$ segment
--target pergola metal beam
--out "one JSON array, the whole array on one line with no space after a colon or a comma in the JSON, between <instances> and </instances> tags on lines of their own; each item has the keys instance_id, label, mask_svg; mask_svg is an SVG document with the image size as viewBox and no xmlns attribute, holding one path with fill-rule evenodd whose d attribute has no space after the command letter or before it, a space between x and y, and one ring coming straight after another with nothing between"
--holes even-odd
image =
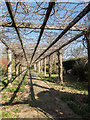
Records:
<instances>
[{"instance_id":1,"label":"pergola metal beam","mask_svg":"<svg viewBox=\"0 0 90 120\"><path fill-rule=\"evenodd\" d=\"M20 41L22 49L23 49L24 55L27 63L28 65L28 62L25 51L23 45L23 44L19 30L16 26L16 22L14 18L12 6L11 6L10 2L6 2L6 0L5 0L8 10L9 13L11 18L16 31Z\"/></svg>"},{"instance_id":2,"label":"pergola metal beam","mask_svg":"<svg viewBox=\"0 0 90 120\"><path fill-rule=\"evenodd\" d=\"M17 28L23 28L36 29L42 29L42 25L38 24L32 24L29 22L25 23L27 22L17 22L16 25ZM46 25L44 29L51 30L64 30L66 26L54 25ZM69 29L72 31L85 31L88 29L86 27L74 26L73 27ZM6 22L2 22L1 21L0 26L7 27L15 27L13 23L12 22L8 23Z\"/></svg>"},{"instance_id":3,"label":"pergola metal beam","mask_svg":"<svg viewBox=\"0 0 90 120\"><path fill-rule=\"evenodd\" d=\"M32 61L36 51L41 39L42 35L44 31L44 29L49 17L53 7L55 4L55 2L49 2L49 5L44 19L41 29L39 37L36 45L33 53L31 58L30 65Z\"/></svg>"},{"instance_id":4,"label":"pergola metal beam","mask_svg":"<svg viewBox=\"0 0 90 120\"><path fill-rule=\"evenodd\" d=\"M47 49L43 51L35 61L36 61L49 49L58 41L59 41L60 37L61 39L63 35L73 26L82 18L90 11L90 3L83 9L84 10L80 12L80 14L75 17L69 24L61 33L48 47Z\"/></svg>"},{"instance_id":5,"label":"pergola metal beam","mask_svg":"<svg viewBox=\"0 0 90 120\"><path fill-rule=\"evenodd\" d=\"M43 58L39 60L39 61L49 56L63 48L67 45L74 41L80 37L84 35L84 32L80 32L82 33L76 35L75 37L71 39L67 42L65 43L57 49L52 52L48 55L47 55ZM37 60L37 59L33 62L34 64Z\"/></svg>"}]
</instances>

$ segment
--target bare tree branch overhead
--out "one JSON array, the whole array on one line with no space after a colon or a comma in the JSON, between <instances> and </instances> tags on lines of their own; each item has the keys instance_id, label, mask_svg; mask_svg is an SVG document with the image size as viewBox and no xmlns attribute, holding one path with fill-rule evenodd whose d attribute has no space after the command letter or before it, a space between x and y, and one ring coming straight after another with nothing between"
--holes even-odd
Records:
<instances>
[{"instance_id":1,"label":"bare tree branch overhead","mask_svg":"<svg viewBox=\"0 0 90 120\"><path fill-rule=\"evenodd\" d=\"M4 1L3 3L2 1L1 6L2 6L0 12L0 25L1 29L0 31L1 37L12 50L17 54L23 54L21 55L28 57L26 58L29 63L32 55L33 56L32 59L34 62L35 60L44 50L48 48L48 47L57 37L68 25L73 19L75 19L78 14L87 6L89 2L78 3L70 2L56 2L54 6L52 6L52 10L47 21L47 23L44 27L44 30L41 38L40 39L38 46L37 44L38 40L40 31L43 29L43 22L45 18L46 12L49 11L50 13L50 10L48 10L48 2L35 2L31 3L25 2L11 2L11 4L16 25L16 29L18 29L20 33L22 41L23 46L23 50L22 47L21 45L20 47L20 42L16 31L15 30L15 24L13 23L8 11L7 7ZM43 54L42 58L52 52L52 48L54 50L62 45L66 43L73 37L78 33L79 35L82 31L86 31L88 25L86 21L87 21L87 13L83 18L78 21L75 25L73 25L65 35L46 52L48 53ZM34 50L35 48L36 45L36 50ZM66 48L69 49L69 47Z\"/></svg>"}]
</instances>

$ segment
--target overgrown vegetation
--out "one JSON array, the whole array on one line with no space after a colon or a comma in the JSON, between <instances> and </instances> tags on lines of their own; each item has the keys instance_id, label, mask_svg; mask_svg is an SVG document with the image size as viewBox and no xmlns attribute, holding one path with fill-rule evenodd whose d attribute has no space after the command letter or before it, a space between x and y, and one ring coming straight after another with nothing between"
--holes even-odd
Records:
<instances>
[{"instance_id":1,"label":"overgrown vegetation","mask_svg":"<svg viewBox=\"0 0 90 120\"><path fill-rule=\"evenodd\" d=\"M80 81L87 81L88 72L87 63L88 62L87 57L83 57L85 58L71 59L63 62L64 72L65 70L67 74L68 70L71 70L71 73L69 73L75 76L77 76L79 82Z\"/></svg>"}]
</instances>

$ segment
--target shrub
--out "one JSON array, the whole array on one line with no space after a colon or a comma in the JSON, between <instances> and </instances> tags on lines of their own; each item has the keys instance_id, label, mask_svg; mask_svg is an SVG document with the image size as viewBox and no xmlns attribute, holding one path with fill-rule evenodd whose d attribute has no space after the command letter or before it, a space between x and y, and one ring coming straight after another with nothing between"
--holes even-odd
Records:
<instances>
[{"instance_id":1,"label":"shrub","mask_svg":"<svg viewBox=\"0 0 90 120\"><path fill-rule=\"evenodd\" d=\"M52 73L54 74L58 74L58 66L57 65L53 65L52 68Z\"/></svg>"},{"instance_id":2,"label":"shrub","mask_svg":"<svg viewBox=\"0 0 90 120\"><path fill-rule=\"evenodd\" d=\"M87 67L87 60L86 59L82 59L80 60L75 62L72 69L72 74L77 76L78 78L78 80L82 81L85 80L83 81L87 80L87 72L88 74Z\"/></svg>"}]
</instances>

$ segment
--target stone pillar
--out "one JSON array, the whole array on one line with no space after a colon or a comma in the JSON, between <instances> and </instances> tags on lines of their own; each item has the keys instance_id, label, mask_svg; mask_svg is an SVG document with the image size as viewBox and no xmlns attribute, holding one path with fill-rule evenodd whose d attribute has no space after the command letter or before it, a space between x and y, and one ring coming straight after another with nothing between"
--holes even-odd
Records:
<instances>
[{"instance_id":1,"label":"stone pillar","mask_svg":"<svg viewBox=\"0 0 90 120\"><path fill-rule=\"evenodd\" d=\"M40 60L38 63L38 71L40 74Z\"/></svg>"},{"instance_id":2,"label":"stone pillar","mask_svg":"<svg viewBox=\"0 0 90 120\"><path fill-rule=\"evenodd\" d=\"M44 76L46 76L46 58L44 58Z\"/></svg>"},{"instance_id":3,"label":"stone pillar","mask_svg":"<svg viewBox=\"0 0 90 120\"><path fill-rule=\"evenodd\" d=\"M36 63L34 63L34 69L36 72Z\"/></svg>"},{"instance_id":4,"label":"stone pillar","mask_svg":"<svg viewBox=\"0 0 90 120\"><path fill-rule=\"evenodd\" d=\"M58 58L58 78L59 80L57 81L63 83L63 72L62 59L62 52L60 51L59 50L57 54Z\"/></svg>"},{"instance_id":5,"label":"stone pillar","mask_svg":"<svg viewBox=\"0 0 90 120\"><path fill-rule=\"evenodd\" d=\"M7 54L8 66L7 65L8 69L7 67L8 71L8 82L11 83L12 75L12 54L10 49L7 49Z\"/></svg>"},{"instance_id":6,"label":"stone pillar","mask_svg":"<svg viewBox=\"0 0 90 120\"><path fill-rule=\"evenodd\" d=\"M14 65L15 69L15 77L16 75L16 55L14 56L15 62L15 67Z\"/></svg>"},{"instance_id":7,"label":"stone pillar","mask_svg":"<svg viewBox=\"0 0 90 120\"><path fill-rule=\"evenodd\" d=\"M51 59L51 54L49 57L49 77L51 77L52 70Z\"/></svg>"},{"instance_id":8,"label":"stone pillar","mask_svg":"<svg viewBox=\"0 0 90 120\"><path fill-rule=\"evenodd\" d=\"M43 60L41 60L40 63L40 70L42 74L43 72Z\"/></svg>"},{"instance_id":9,"label":"stone pillar","mask_svg":"<svg viewBox=\"0 0 90 120\"><path fill-rule=\"evenodd\" d=\"M36 71L38 71L38 63L36 61Z\"/></svg>"},{"instance_id":10,"label":"stone pillar","mask_svg":"<svg viewBox=\"0 0 90 120\"><path fill-rule=\"evenodd\" d=\"M18 64L16 67L16 75L18 75Z\"/></svg>"}]
</instances>

